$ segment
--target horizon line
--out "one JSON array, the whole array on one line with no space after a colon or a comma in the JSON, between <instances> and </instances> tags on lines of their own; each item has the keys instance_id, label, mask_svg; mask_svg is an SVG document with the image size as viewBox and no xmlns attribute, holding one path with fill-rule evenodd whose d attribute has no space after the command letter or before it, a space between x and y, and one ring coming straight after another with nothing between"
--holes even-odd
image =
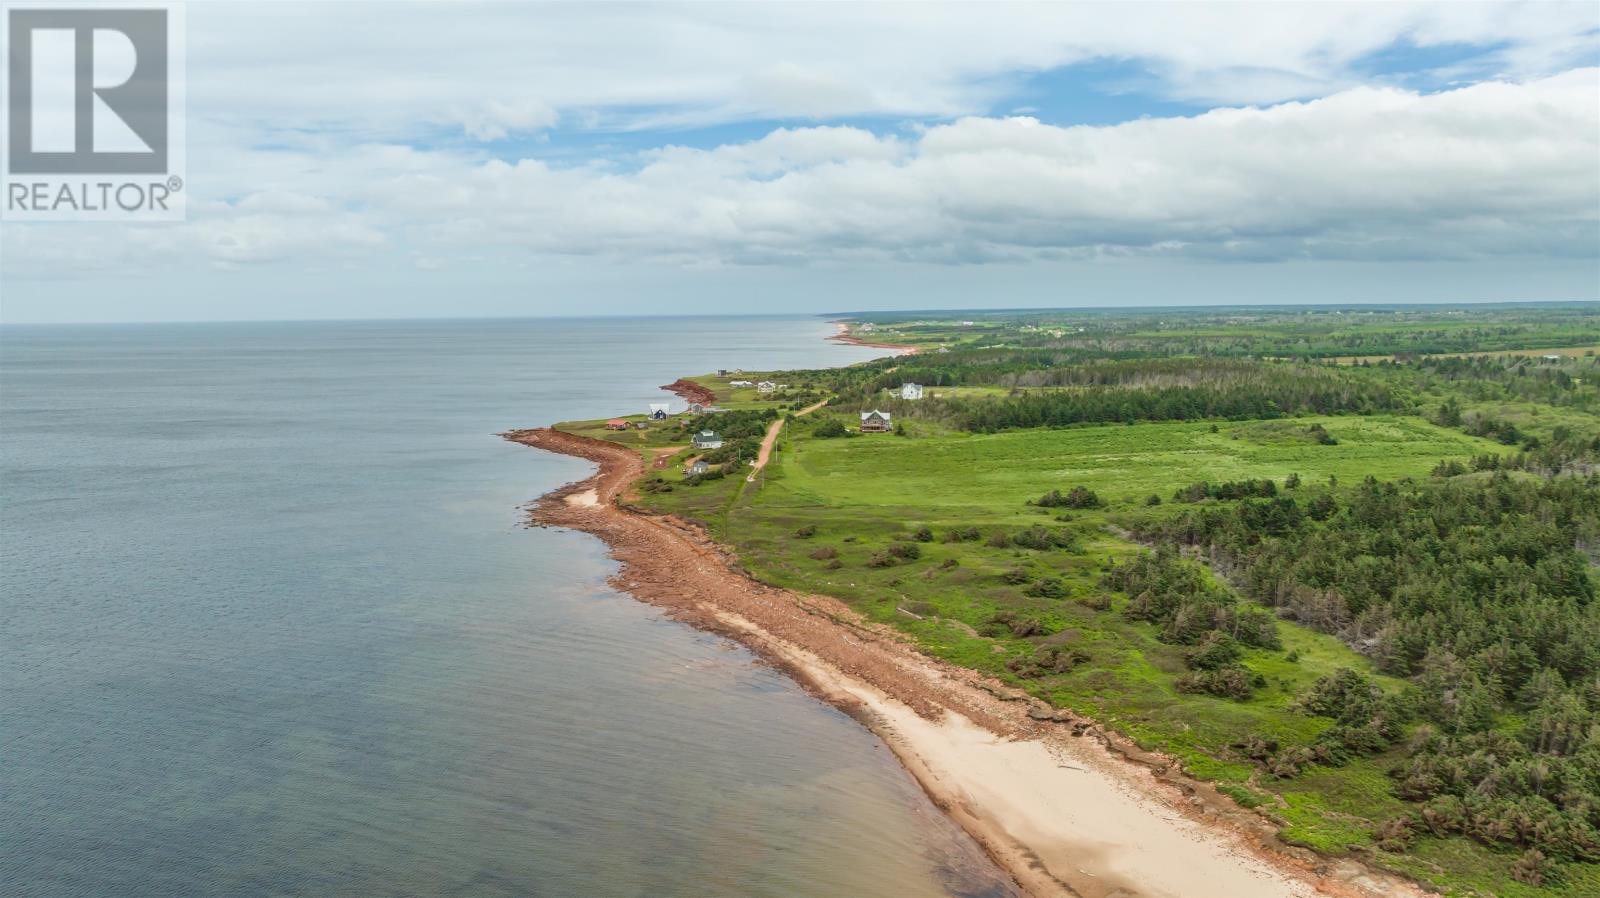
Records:
<instances>
[{"instance_id":1,"label":"horizon line","mask_svg":"<svg viewBox=\"0 0 1600 898\"><path fill-rule=\"evenodd\" d=\"M69 321L49 320L15 321L0 320L0 329L13 327L175 325L446 322L561 320L760 318L814 318L830 320L873 315L965 314L986 315L1038 312L1116 312L1269 309L1353 309L1478 308L1498 306L1575 306L1600 304L1600 299L1470 300L1394 302L1390 301L1286 302L1182 303L1120 306L1094 305L1058 305L1002 307L939 307L900 309L870 309L818 312L721 312L653 314L631 313L492 315L426 315L386 317L159 319Z\"/></svg>"}]
</instances>

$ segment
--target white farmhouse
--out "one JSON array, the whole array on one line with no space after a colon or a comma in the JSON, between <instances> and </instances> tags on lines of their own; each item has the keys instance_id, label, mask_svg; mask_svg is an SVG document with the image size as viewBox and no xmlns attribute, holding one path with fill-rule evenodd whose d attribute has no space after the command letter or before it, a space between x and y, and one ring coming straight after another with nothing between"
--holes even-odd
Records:
<instances>
[{"instance_id":1,"label":"white farmhouse","mask_svg":"<svg viewBox=\"0 0 1600 898\"><path fill-rule=\"evenodd\" d=\"M704 450L709 450L721 448L723 444L723 440L721 436L712 431L707 430L696 433L692 439L692 444L695 449Z\"/></svg>"},{"instance_id":2,"label":"white farmhouse","mask_svg":"<svg viewBox=\"0 0 1600 898\"><path fill-rule=\"evenodd\" d=\"M924 394L924 390L921 385L914 383L903 383L900 389L900 395L903 400L920 400Z\"/></svg>"}]
</instances>

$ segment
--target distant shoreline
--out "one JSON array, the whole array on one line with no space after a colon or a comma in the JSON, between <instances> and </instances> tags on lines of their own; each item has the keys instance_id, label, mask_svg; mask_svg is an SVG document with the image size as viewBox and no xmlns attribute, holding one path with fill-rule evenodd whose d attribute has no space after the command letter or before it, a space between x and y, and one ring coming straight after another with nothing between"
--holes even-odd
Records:
<instances>
[{"instance_id":1,"label":"distant shoreline","mask_svg":"<svg viewBox=\"0 0 1600 898\"><path fill-rule=\"evenodd\" d=\"M919 351L919 347L913 345L871 341L862 339L853 335L850 330L849 323L844 321L832 321L836 328L836 333L826 338L829 341L849 345L872 348L879 348L891 350L900 355L913 355Z\"/></svg>"},{"instance_id":2,"label":"distant shoreline","mask_svg":"<svg viewBox=\"0 0 1600 898\"><path fill-rule=\"evenodd\" d=\"M546 427L502 434L513 442L596 462L594 475L547 493L529 509L532 524L581 530L601 538L621 565L612 585L667 611L676 619L740 642L879 736L932 799L1032 896L1211 898L1290 898L1422 895L1410 882L1278 843L1275 826L1220 794L1211 785L1187 778L1170 759L1146 752L1095 722L1045 705L980 674L930 658L894 630L870 623L838 600L771 587L747 576L732 555L697 528L673 517L644 514L628 507L628 489L647 467L637 450ZM831 341L905 350L909 347L860 342L841 326Z\"/></svg>"}]
</instances>

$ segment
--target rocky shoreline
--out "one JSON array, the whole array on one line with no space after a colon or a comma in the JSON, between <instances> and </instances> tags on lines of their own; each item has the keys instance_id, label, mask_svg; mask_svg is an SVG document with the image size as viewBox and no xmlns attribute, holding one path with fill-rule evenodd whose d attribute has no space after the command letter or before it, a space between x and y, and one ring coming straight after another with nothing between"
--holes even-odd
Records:
<instances>
[{"instance_id":1,"label":"rocky shoreline","mask_svg":"<svg viewBox=\"0 0 1600 898\"><path fill-rule=\"evenodd\" d=\"M1216 898L1295 898L1318 895L1365 898L1421 895L1417 886L1350 859L1331 859L1279 843L1273 822L1183 774L1171 760L1145 751L1097 724L970 671L925 656L894 630L864 620L838 600L771 587L747 576L728 552L686 522L629 509L627 489L645 468L637 452L607 442L544 428L503 433L507 440L596 462L596 474L543 496L529 508L531 524L579 529L601 538L622 566L612 584L698 628L738 641L877 734L930 795L1031 896Z\"/></svg>"}]
</instances>

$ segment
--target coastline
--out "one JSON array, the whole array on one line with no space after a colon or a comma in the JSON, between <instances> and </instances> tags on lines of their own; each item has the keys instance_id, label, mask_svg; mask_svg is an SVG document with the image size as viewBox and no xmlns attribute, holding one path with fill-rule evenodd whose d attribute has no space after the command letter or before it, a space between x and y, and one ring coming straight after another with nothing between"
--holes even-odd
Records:
<instances>
[{"instance_id":1,"label":"coastline","mask_svg":"<svg viewBox=\"0 0 1600 898\"><path fill-rule=\"evenodd\" d=\"M832 321L836 328L836 333L825 338L831 342L870 348L879 348L893 351L897 355L913 355L918 353L919 347L913 345L871 341L862 339L851 334L848 322L842 321Z\"/></svg>"},{"instance_id":2,"label":"coastline","mask_svg":"<svg viewBox=\"0 0 1600 898\"><path fill-rule=\"evenodd\" d=\"M1170 760L1147 753L1089 720L1046 706L979 674L924 656L894 630L869 623L837 600L771 587L747 577L728 553L686 522L629 510L626 489L645 469L639 454L622 446L543 428L502 434L511 441L596 462L596 474L542 496L530 509L533 524L582 530L603 539L621 566L612 584L690 624L740 642L879 736L927 793L1031 896L1218 898L1422 895L1413 883L1368 869L1357 860L1330 859L1277 842L1274 824L1176 770Z\"/></svg>"}]
</instances>

